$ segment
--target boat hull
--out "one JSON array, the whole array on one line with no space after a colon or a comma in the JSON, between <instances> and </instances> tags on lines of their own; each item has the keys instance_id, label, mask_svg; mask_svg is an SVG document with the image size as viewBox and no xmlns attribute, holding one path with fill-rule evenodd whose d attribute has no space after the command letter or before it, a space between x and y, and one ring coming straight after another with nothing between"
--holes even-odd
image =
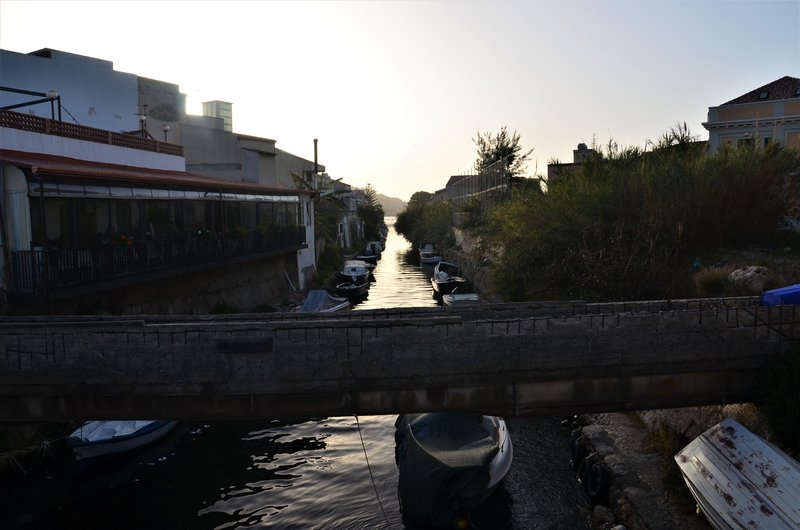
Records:
<instances>
[{"instance_id":1,"label":"boat hull","mask_svg":"<svg viewBox=\"0 0 800 530\"><path fill-rule=\"evenodd\" d=\"M450 292L452 293L443 295L443 304L450 306L459 306L480 304L481 302L478 294L474 293L466 293L460 294Z\"/></svg>"},{"instance_id":2,"label":"boat hull","mask_svg":"<svg viewBox=\"0 0 800 530\"><path fill-rule=\"evenodd\" d=\"M432 289L439 295L444 295L451 294L456 289L463 289L466 285L466 280L459 277L451 277L445 280L439 280L435 278L431 278Z\"/></svg>"},{"instance_id":3,"label":"boat hull","mask_svg":"<svg viewBox=\"0 0 800 530\"><path fill-rule=\"evenodd\" d=\"M686 483L701 509L711 524L718 529L756 528L774 530L800 529L800 464L782 451L749 431L729 417L703 433L674 456Z\"/></svg>"},{"instance_id":4,"label":"boat hull","mask_svg":"<svg viewBox=\"0 0 800 530\"><path fill-rule=\"evenodd\" d=\"M336 286L336 292L338 296L344 297L351 301L356 300L361 300L368 297L369 283L353 284L355 283L341 283Z\"/></svg>"},{"instance_id":5,"label":"boat hull","mask_svg":"<svg viewBox=\"0 0 800 530\"><path fill-rule=\"evenodd\" d=\"M169 433L177 425L176 421L161 420L152 422L147 426L130 434L91 441L87 441L75 436L70 436L65 439L66 444L72 449L75 460L83 461L120 454L138 449L154 442Z\"/></svg>"},{"instance_id":6,"label":"boat hull","mask_svg":"<svg viewBox=\"0 0 800 530\"><path fill-rule=\"evenodd\" d=\"M398 491L404 522L427 527L453 527L466 518L471 510L490 496L509 470L513 456L513 448L504 421L500 417L450 413L400 415L396 423L396 462L399 470Z\"/></svg>"}]
</instances>

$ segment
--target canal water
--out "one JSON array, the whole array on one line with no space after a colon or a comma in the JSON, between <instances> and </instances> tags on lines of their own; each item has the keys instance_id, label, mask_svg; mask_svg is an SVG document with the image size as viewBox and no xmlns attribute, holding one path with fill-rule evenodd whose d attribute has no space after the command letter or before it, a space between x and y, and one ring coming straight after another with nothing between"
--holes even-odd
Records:
<instances>
[{"instance_id":1,"label":"canal water","mask_svg":"<svg viewBox=\"0 0 800 530\"><path fill-rule=\"evenodd\" d=\"M394 416L370 416L239 422L182 423L168 438L127 460L80 473L59 467L19 477L0 496L0 529L234 529L267 528L296 529L404 528L397 499L397 470L394 460ZM587 529L588 502L574 479L568 457L570 425L559 418L506 418L514 446L514 462L500 489L472 515L476 529ZM437 304L431 295L430 273L404 261L409 244L390 227L386 250L378 264L368 298L354 310L403 306L423 306Z\"/></svg>"}]
</instances>

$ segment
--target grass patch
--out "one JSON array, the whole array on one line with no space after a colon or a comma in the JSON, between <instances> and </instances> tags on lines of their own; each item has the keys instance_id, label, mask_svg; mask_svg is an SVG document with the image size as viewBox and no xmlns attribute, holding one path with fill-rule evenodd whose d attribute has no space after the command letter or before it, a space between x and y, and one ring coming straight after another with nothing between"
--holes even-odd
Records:
<instances>
[{"instance_id":1,"label":"grass patch","mask_svg":"<svg viewBox=\"0 0 800 530\"><path fill-rule=\"evenodd\" d=\"M713 297L730 295L733 290L733 285L729 278L729 274L733 270L729 267L707 267L695 273L694 278L695 290L698 297Z\"/></svg>"},{"instance_id":2,"label":"grass patch","mask_svg":"<svg viewBox=\"0 0 800 530\"><path fill-rule=\"evenodd\" d=\"M649 430L645 437L644 450L657 454L660 458L660 465L664 474L663 483L665 491L679 511L687 514L694 513L696 509L696 501L687 487L679 468L673 457L691 441L673 429L665 422L661 422Z\"/></svg>"}]
</instances>

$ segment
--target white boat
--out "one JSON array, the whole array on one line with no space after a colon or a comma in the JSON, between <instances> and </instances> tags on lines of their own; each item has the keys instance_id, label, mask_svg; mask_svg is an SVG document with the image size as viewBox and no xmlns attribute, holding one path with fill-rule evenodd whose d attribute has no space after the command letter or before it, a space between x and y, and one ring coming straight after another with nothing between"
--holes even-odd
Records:
<instances>
[{"instance_id":1,"label":"white boat","mask_svg":"<svg viewBox=\"0 0 800 530\"><path fill-rule=\"evenodd\" d=\"M800 526L800 464L782 451L751 432L735 421L728 418L703 433L675 455L675 459L691 492L708 520L718 530L727 529L797 530Z\"/></svg>"},{"instance_id":2,"label":"white boat","mask_svg":"<svg viewBox=\"0 0 800 530\"><path fill-rule=\"evenodd\" d=\"M464 289L466 286L466 280L460 276L460 271L457 265L445 261L441 261L435 266L433 275L431 279L431 283L436 295L441 296L452 293L455 289Z\"/></svg>"},{"instance_id":3,"label":"white boat","mask_svg":"<svg viewBox=\"0 0 800 530\"><path fill-rule=\"evenodd\" d=\"M176 425L177 421L161 420L115 420L111 421L88 421L65 438L65 443L72 449L75 460L82 461L93 458L112 455L134 450L154 442L169 433Z\"/></svg>"},{"instance_id":4,"label":"white boat","mask_svg":"<svg viewBox=\"0 0 800 530\"><path fill-rule=\"evenodd\" d=\"M435 265L444 259L438 251L434 243L428 242L423 242L420 246L419 251L420 259L420 263L426 265Z\"/></svg>"},{"instance_id":5,"label":"white boat","mask_svg":"<svg viewBox=\"0 0 800 530\"><path fill-rule=\"evenodd\" d=\"M443 303L448 306L459 306L480 304L481 302L478 293L462 293L454 292L442 296Z\"/></svg>"},{"instance_id":6,"label":"white boat","mask_svg":"<svg viewBox=\"0 0 800 530\"><path fill-rule=\"evenodd\" d=\"M333 313L350 309L351 305L347 298L334 296L324 290L310 290L307 295L302 305L296 308L294 312L319 313Z\"/></svg>"},{"instance_id":7,"label":"white boat","mask_svg":"<svg viewBox=\"0 0 800 530\"><path fill-rule=\"evenodd\" d=\"M348 281L357 285L369 282L369 277L370 271L367 267L367 263L362 260L355 259L346 261L339 273L339 277L344 281Z\"/></svg>"},{"instance_id":8,"label":"white boat","mask_svg":"<svg viewBox=\"0 0 800 530\"><path fill-rule=\"evenodd\" d=\"M396 462L399 470L398 491L403 520L412 524L436 527L463 528L472 509L489 497L509 470L513 457L513 447L504 420L498 417L455 413L401 414L396 421Z\"/></svg>"}]
</instances>

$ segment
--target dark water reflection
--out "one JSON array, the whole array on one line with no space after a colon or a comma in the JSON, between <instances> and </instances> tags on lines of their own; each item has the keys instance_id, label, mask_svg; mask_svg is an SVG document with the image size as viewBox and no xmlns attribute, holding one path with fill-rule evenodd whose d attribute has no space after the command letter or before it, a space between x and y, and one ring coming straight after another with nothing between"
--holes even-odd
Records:
<instances>
[{"instance_id":1,"label":"dark water reflection","mask_svg":"<svg viewBox=\"0 0 800 530\"><path fill-rule=\"evenodd\" d=\"M165 441L110 468L79 474L58 469L2 483L0 528L94 529L393 528L403 528L397 497L397 471L394 460L394 415L277 421L184 423ZM561 529L586 528L587 501L571 475L567 449L570 427L553 418L507 419L515 450L514 463L500 490L473 514L473 524L480 529ZM392 230L369 296L357 309L434 305L429 280L430 274L402 260L409 245Z\"/></svg>"}]
</instances>

